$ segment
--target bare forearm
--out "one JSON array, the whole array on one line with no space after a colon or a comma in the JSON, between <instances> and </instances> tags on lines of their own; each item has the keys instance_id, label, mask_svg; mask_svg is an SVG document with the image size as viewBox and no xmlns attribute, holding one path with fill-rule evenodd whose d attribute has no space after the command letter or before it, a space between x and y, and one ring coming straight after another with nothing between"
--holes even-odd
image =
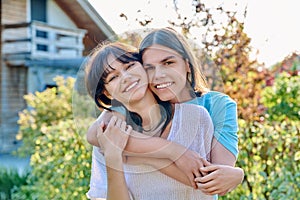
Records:
<instances>
[{"instance_id":1,"label":"bare forearm","mask_svg":"<svg viewBox=\"0 0 300 200\"><path fill-rule=\"evenodd\" d=\"M174 161L180 157L187 149L183 146L172 142L162 138L156 137L152 137L146 136L136 131L132 131L132 136L130 136L125 149L124 152L125 155L143 157L169 158ZM89 129L87 133L87 141L91 144L95 146L100 147L96 136L97 134L97 130L99 126L101 120L105 120L105 114L96 121L92 125Z\"/></svg>"},{"instance_id":2,"label":"bare forearm","mask_svg":"<svg viewBox=\"0 0 300 200\"><path fill-rule=\"evenodd\" d=\"M193 187L190 183L190 182L187 176L177 167L175 163L168 159L160 158L152 158L134 157L127 157L127 164L136 165L144 164L149 165L153 167L171 178L172 178L186 185Z\"/></svg>"},{"instance_id":3,"label":"bare forearm","mask_svg":"<svg viewBox=\"0 0 300 200\"><path fill-rule=\"evenodd\" d=\"M108 185L107 192L107 200L113 200L117 199L124 200L129 200L130 198L129 193L126 182L123 170L122 156L120 155L118 156L115 155L111 156L105 156L107 173L107 181Z\"/></svg>"},{"instance_id":4,"label":"bare forearm","mask_svg":"<svg viewBox=\"0 0 300 200\"><path fill-rule=\"evenodd\" d=\"M179 144L175 143L159 137L146 137L142 135L139 133L135 133L135 136L131 136L128 141L127 145L124 152L125 154L130 156L145 157L161 158L165 158L169 159L173 161L177 160L187 149L183 146ZM136 135L139 134L139 136Z\"/></svg>"},{"instance_id":5,"label":"bare forearm","mask_svg":"<svg viewBox=\"0 0 300 200\"><path fill-rule=\"evenodd\" d=\"M190 182L187 176L178 168L177 168L175 164L172 165L168 167L163 168L159 171L166 175L188 186L193 187L190 183Z\"/></svg>"},{"instance_id":6,"label":"bare forearm","mask_svg":"<svg viewBox=\"0 0 300 200\"><path fill-rule=\"evenodd\" d=\"M236 161L236 157L227 149L220 143L214 138L212 143L211 158L211 163L214 164L218 164L232 166L232 167L235 166Z\"/></svg>"}]
</instances>

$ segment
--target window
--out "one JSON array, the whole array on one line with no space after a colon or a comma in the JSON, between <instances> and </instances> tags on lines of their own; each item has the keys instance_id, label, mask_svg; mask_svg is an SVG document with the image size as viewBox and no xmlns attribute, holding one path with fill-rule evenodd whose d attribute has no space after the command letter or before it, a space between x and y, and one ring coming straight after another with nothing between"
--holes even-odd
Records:
<instances>
[{"instance_id":1,"label":"window","mask_svg":"<svg viewBox=\"0 0 300 200\"><path fill-rule=\"evenodd\" d=\"M36 20L36 21L47 22L46 15L46 7L47 1L45 0L31 0L31 21Z\"/></svg>"}]
</instances>

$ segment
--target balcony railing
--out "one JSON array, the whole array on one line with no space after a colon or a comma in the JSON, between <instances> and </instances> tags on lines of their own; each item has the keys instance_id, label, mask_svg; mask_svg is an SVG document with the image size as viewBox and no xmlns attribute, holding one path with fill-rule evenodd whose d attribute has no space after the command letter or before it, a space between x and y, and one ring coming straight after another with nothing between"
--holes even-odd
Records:
<instances>
[{"instance_id":1,"label":"balcony railing","mask_svg":"<svg viewBox=\"0 0 300 200\"><path fill-rule=\"evenodd\" d=\"M29 23L2 25L2 52L5 57L26 56L32 59L48 59L71 58L81 57L84 49L83 38L87 30L79 29L70 29L58 27L46 24L41 22L34 21Z\"/></svg>"}]
</instances>

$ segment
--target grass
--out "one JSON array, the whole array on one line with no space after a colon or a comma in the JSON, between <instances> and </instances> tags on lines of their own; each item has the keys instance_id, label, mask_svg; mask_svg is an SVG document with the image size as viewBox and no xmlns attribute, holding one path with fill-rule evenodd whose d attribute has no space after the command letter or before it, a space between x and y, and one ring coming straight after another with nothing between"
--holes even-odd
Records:
<instances>
[{"instance_id":1,"label":"grass","mask_svg":"<svg viewBox=\"0 0 300 200\"><path fill-rule=\"evenodd\" d=\"M22 174L19 174L18 170L14 168L10 168L0 167L0 200L10 200L13 189L15 189L21 186L26 184L26 180L29 174L29 172L26 172Z\"/></svg>"}]
</instances>

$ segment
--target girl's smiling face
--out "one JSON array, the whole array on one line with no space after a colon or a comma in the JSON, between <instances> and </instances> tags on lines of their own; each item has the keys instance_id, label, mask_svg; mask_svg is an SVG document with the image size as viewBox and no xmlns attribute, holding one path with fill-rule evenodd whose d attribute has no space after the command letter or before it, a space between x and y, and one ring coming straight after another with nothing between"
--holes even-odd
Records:
<instances>
[{"instance_id":1,"label":"girl's smiling face","mask_svg":"<svg viewBox=\"0 0 300 200\"><path fill-rule=\"evenodd\" d=\"M111 97L126 105L135 101L138 101L145 96L146 91L148 86L148 79L145 70L140 62L136 61L132 61L127 63L123 63L116 59L114 56L110 55L107 60L109 64L106 67L106 71L108 73L105 79L105 88Z\"/></svg>"},{"instance_id":2,"label":"girl's smiling face","mask_svg":"<svg viewBox=\"0 0 300 200\"><path fill-rule=\"evenodd\" d=\"M192 99L190 92L192 90L187 80L187 75L190 71L188 62L184 59L175 51L167 47L155 44L147 48L144 52L142 57L144 68L146 69L148 76L150 89L163 101L170 101L173 103L182 102Z\"/></svg>"}]
</instances>

